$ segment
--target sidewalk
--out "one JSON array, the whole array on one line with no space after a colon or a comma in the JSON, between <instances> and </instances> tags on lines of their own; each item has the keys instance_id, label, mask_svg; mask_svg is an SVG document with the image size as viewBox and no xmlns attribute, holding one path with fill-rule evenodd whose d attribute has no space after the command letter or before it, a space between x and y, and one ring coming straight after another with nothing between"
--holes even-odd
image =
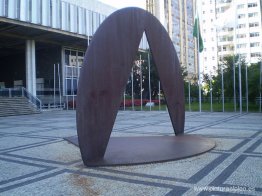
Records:
<instances>
[{"instance_id":1,"label":"sidewalk","mask_svg":"<svg viewBox=\"0 0 262 196\"><path fill-rule=\"evenodd\" d=\"M186 133L203 135L216 141L217 146L213 150L201 155L177 161L153 164L130 166L87 168L83 165L78 148L62 138L76 135L76 126L75 111L53 111L40 114L8 117L0 117L0 195L111 195L184 195L262 195L262 114L258 113L206 113L190 112L186 113ZM171 123L167 112L143 112L119 111L112 136L134 136L167 135L173 134Z\"/></svg>"}]
</instances>

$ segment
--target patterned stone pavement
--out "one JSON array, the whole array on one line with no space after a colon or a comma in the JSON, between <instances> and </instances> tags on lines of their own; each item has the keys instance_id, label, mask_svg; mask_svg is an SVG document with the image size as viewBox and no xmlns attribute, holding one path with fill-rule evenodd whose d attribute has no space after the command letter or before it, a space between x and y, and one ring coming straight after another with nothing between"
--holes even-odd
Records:
<instances>
[{"instance_id":1,"label":"patterned stone pavement","mask_svg":"<svg viewBox=\"0 0 262 196\"><path fill-rule=\"evenodd\" d=\"M204 135L216 141L217 146L213 150L201 155L181 160L163 163L129 166L87 168L83 165L78 148L62 138L76 135L75 111L53 111L40 114L0 118L0 195L89 195L191 195L262 195L262 114L256 113L241 114L237 113L186 113L186 133ZM167 112L144 112L120 111L118 115L112 136L133 136L166 135L173 134L171 124Z\"/></svg>"}]
</instances>

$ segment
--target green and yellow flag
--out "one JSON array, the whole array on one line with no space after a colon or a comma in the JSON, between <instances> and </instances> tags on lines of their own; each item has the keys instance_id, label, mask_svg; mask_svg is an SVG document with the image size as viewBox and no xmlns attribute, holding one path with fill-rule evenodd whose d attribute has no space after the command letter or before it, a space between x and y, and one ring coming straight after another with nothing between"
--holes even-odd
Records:
<instances>
[{"instance_id":1,"label":"green and yellow flag","mask_svg":"<svg viewBox=\"0 0 262 196\"><path fill-rule=\"evenodd\" d=\"M196 37L197 41L198 39L199 52L201 53L203 51L204 45L203 47L203 42L200 31L200 28L199 19L197 15L195 18L193 32L193 36Z\"/></svg>"}]
</instances>

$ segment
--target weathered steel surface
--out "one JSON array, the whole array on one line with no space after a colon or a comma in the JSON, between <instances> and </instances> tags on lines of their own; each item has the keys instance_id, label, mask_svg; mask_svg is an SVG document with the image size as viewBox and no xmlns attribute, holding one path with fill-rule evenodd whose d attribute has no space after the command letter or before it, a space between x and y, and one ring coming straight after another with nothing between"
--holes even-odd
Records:
<instances>
[{"instance_id":1,"label":"weathered steel surface","mask_svg":"<svg viewBox=\"0 0 262 196\"><path fill-rule=\"evenodd\" d=\"M215 145L214 141L210 140L211 139L193 135L180 135L178 136L158 136L136 137L111 137L110 139L103 159L91 161L91 160L85 163L88 166L102 166L123 165L151 163L167 161L176 160L189 157L200 154L212 149ZM65 139L78 146L77 136L73 136Z\"/></svg>"},{"instance_id":2,"label":"weathered steel surface","mask_svg":"<svg viewBox=\"0 0 262 196\"><path fill-rule=\"evenodd\" d=\"M90 161L96 161L101 160L104 156L117 113L126 84L130 74L132 65L135 59L138 48L143 32L145 32L155 61L166 100L171 121L176 135L183 134L184 130L185 111L184 110L184 97L183 82L180 71L180 65L173 45L166 30L154 16L144 10L137 8L125 8L114 13L105 20L100 26L94 36L85 56L84 65L81 71L78 88L77 103L77 130L80 149L83 161L86 165Z\"/></svg>"}]
</instances>

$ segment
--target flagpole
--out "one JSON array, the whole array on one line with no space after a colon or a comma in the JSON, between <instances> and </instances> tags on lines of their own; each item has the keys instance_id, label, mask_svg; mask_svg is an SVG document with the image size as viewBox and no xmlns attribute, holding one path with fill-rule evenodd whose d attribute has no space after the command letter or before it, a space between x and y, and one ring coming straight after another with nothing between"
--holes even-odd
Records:
<instances>
[{"instance_id":1,"label":"flagpole","mask_svg":"<svg viewBox=\"0 0 262 196\"><path fill-rule=\"evenodd\" d=\"M132 99L132 110L134 110L134 90L133 77L133 66L132 68L131 78L132 92L131 91Z\"/></svg>"},{"instance_id":2,"label":"flagpole","mask_svg":"<svg viewBox=\"0 0 262 196\"><path fill-rule=\"evenodd\" d=\"M261 58L260 67L260 89L259 87L260 91L260 98L259 96L260 104L260 110L259 110L261 114L262 110L261 112L262 101L261 92L262 88L261 84L262 86L262 60Z\"/></svg>"},{"instance_id":3,"label":"flagpole","mask_svg":"<svg viewBox=\"0 0 262 196\"><path fill-rule=\"evenodd\" d=\"M222 84L222 110L224 113L224 83L223 70L223 65L221 66L221 70Z\"/></svg>"},{"instance_id":4,"label":"flagpole","mask_svg":"<svg viewBox=\"0 0 262 196\"><path fill-rule=\"evenodd\" d=\"M234 46L233 67L233 85L234 103L234 111L236 112L236 91L236 78L235 73L236 75L235 68L235 64L236 46L236 42L237 38L236 33L236 24L237 18L236 5L234 1L235 0L232 0L231 5L230 3L229 9L224 12L223 14L224 15L217 18L217 27L222 28L229 27L233 27L234 29L234 37L233 42ZM222 51L221 53L223 53L223 48ZM223 57L223 54L222 55Z\"/></svg>"},{"instance_id":5,"label":"flagpole","mask_svg":"<svg viewBox=\"0 0 262 196\"><path fill-rule=\"evenodd\" d=\"M189 111L191 111L191 99L190 90L191 82L189 79L188 84L188 89L189 103Z\"/></svg>"},{"instance_id":6,"label":"flagpole","mask_svg":"<svg viewBox=\"0 0 262 196\"><path fill-rule=\"evenodd\" d=\"M138 65L140 65L140 97L141 101L140 99L141 103L141 112L142 110L142 105L143 107L142 98L142 91L143 93L142 88L142 63L141 56L140 54L140 59Z\"/></svg>"},{"instance_id":7,"label":"flagpole","mask_svg":"<svg viewBox=\"0 0 262 196\"><path fill-rule=\"evenodd\" d=\"M236 85L235 70L235 53L234 51L233 60L233 80L234 96L234 110L236 113ZM237 40L236 31L237 24L236 26L237 16L237 12L235 7L234 12L235 10L234 17L234 49L236 52L236 38ZM233 6L235 6L235 1L233 0Z\"/></svg>"},{"instance_id":8,"label":"flagpole","mask_svg":"<svg viewBox=\"0 0 262 196\"><path fill-rule=\"evenodd\" d=\"M160 84L160 80L159 82L159 86L158 84L159 91L158 91L159 105L159 112L161 109L161 100L160 96L161 92L160 87L161 87Z\"/></svg>"},{"instance_id":9,"label":"flagpole","mask_svg":"<svg viewBox=\"0 0 262 196\"><path fill-rule=\"evenodd\" d=\"M56 95L55 96L56 87L56 83L55 79L56 81L55 72L55 63L54 65L54 90L53 94L54 92L53 103L54 101L53 105L55 108Z\"/></svg>"},{"instance_id":10,"label":"flagpole","mask_svg":"<svg viewBox=\"0 0 262 196\"><path fill-rule=\"evenodd\" d=\"M68 86L67 81L69 81L65 78L67 78L67 66L64 66L64 71L65 85L65 89L66 103L67 111L68 109L68 88L67 90Z\"/></svg>"},{"instance_id":11,"label":"flagpole","mask_svg":"<svg viewBox=\"0 0 262 196\"><path fill-rule=\"evenodd\" d=\"M123 105L124 109L125 112L125 102L126 90L124 92L124 99L123 97L124 101L123 100L124 107Z\"/></svg>"},{"instance_id":12,"label":"flagpole","mask_svg":"<svg viewBox=\"0 0 262 196\"><path fill-rule=\"evenodd\" d=\"M241 81L242 83L241 74L241 65L240 58L238 62L239 64L239 95L240 109L239 110L241 114L242 112L242 86Z\"/></svg>"},{"instance_id":13,"label":"flagpole","mask_svg":"<svg viewBox=\"0 0 262 196\"><path fill-rule=\"evenodd\" d=\"M246 62L246 66L245 69L246 67L245 71L246 85L246 112L250 111L249 110L248 99L248 69L247 64Z\"/></svg>"},{"instance_id":14,"label":"flagpole","mask_svg":"<svg viewBox=\"0 0 262 196\"><path fill-rule=\"evenodd\" d=\"M213 105L212 92L212 77L210 72L210 104L211 112L213 112Z\"/></svg>"},{"instance_id":15,"label":"flagpole","mask_svg":"<svg viewBox=\"0 0 262 196\"><path fill-rule=\"evenodd\" d=\"M61 87L60 74L60 65L58 62L58 75L59 89L59 104L60 104L59 108L61 109L61 101L62 103L61 98Z\"/></svg>"},{"instance_id":16,"label":"flagpole","mask_svg":"<svg viewBox=\"0 0 262 196\"><path fill-rule=\"evenodd\" d=\"M239 107L239 112L242 113L242 91L241 76L241 65L240 56L238 57L239 73L239 103L240 109ZM235 33L238 33L236 32L237 26L237 11L235 3L235 0L233 3L235 4L233 4L235 7L235 21L234 25ZM237 53L236 49L237 50L236 44L237 46L237 40L235 40L235 47L234 49L236 52ZM238 38L236 37L235 37L236 39Z\"/></svg>"},{"instance_id":17,"label":"flagpole","mask_svg":"<svg viewBox=\"0 0 262 196\"><path fill-rule=\"evenodd\" d=\"M149 97L150 105L149 103L150 110L151 112L151 106L152 108L151 104L151 100L152 102L151 97L151 85L150 70L150 63L151 65L150 58L150 51L149 49L148 58L148 73L149 81L148 79L149 83L148 86L149 84Z\"/></svg>"},{"instance_id":18,"label":"flagpole","mask_svg":"<svg viewBox=\"0 0 262 196\"><path fill-rule=\"evenodd\" d=\"M233 57L233 83L234 97L234 112L236 112L236 86L235 71L235 54Z\"/></svg>"},{"instance_id":19,"label":"flagpole","mask_svg":"<svg viewBox=\"0 0 262 196\"><path fill-rule=\"evenodd\" d=\"M197 44L197 49L198 59L197 57L198 63L198 75L199 91L199 112L202 112L202 108L201 97L201 81L200 74L201 76L200 71L200 59L199 44L200 40L199 39L199 34L200 28L199 30L199 25L200 24L198 24L197 25L198 29L197 34L197 41L198 39ZM199 23L199 18L198 17L198 22Z\"/></svg>"},{"instance_id":20,"label":"flagpole","mask_svg":"<svg viewBox=\"0 0 262 196\"><path fill-rule=\"evenodd\" d=\"M200 30L199 19L198 12L196 8L200 6L197 5L197 1L195 1L195 16L194 23L193 36L197 38L197 43L196 41L197 47L197 57L198 73L198 77L199 93L199 112L203 111L202 110L201 99L201 79L200 75L201 77L200 68L200 40L201 42L201 53L203 48L202 39L200 34ZM201 41L200 39L201 37Z\"/></svg>"},{"instance_id":21,"label":"flagpole","mask_svg":"<svg viewBox=\"0 0 262 196\"><path fill-rule=\"evenodd\" d=\"M74 100L74 91L73 78L73 73L74 69L73 71L74 68L72 63L71 72L71 94L73 102L72 103L73 111L75 109Z\"/></svg>"}]
</instances>

